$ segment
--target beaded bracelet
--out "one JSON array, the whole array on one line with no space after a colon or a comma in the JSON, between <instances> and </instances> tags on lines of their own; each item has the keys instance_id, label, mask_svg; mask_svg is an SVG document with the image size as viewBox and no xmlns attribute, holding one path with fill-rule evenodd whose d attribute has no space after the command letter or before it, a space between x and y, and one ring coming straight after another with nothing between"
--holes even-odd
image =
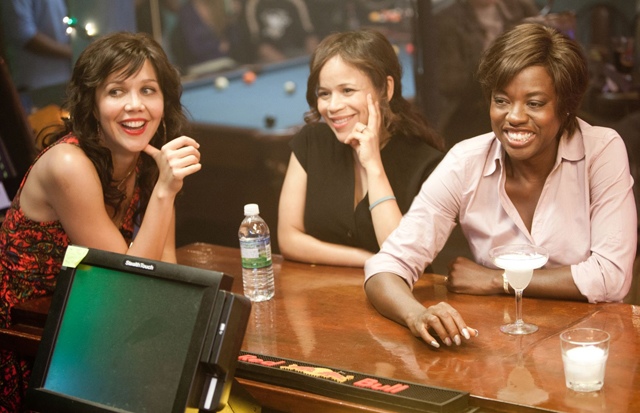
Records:
<instances>
[{"instance_id":1,"label":"beaded bracelet","mask_svg":"<svg viewBox=\"0 0 640 413\"><path fill-rule=\"evenodd\" d=\"M377 200L372 204L369 206L369 210L372 211L373 209L374 208L381 203L390 200L394 200L397 198L394 196L386 196Z\"/></svg>"}]
</instances>

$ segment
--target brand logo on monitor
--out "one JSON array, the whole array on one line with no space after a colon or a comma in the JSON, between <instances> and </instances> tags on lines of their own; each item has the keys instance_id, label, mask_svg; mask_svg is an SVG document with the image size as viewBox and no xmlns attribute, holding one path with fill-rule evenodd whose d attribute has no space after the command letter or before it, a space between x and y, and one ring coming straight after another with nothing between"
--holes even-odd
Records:
<instances>
[{"instance_id":1,"label":"brand logo on monitor","mask_svg":"<svg viewBox=\"0 0 640 413\"><path fill-rule=\"evenodd\" d=\"M125 266L138 268L146 270L153 271L156 267L152 264L147 264L142 262L136 261L132 261L127 259L124 263Z\"/></svg>"}]
</instances>

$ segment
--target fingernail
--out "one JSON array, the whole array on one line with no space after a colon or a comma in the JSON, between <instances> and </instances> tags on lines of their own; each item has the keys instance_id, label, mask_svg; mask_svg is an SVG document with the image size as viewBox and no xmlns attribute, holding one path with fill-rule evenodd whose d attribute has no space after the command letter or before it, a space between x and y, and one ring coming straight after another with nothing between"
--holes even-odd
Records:
<instances>
[{"instance_id":1,"label":"fingernail","mask_svg":"<svg viewBox=\"0 0 640 413\"><path fill-rule=\"evenodd\" d=\"M454 337L454 340L455 344L459 346L461 344L461 340L460 336L456 334Z\"/></svg>"},{"instance_id":2,"label":"fingernail","mask_svg":"<svg viewBox=\"0 0 640 413\"><path fill-rule=\"evenodd\" d=\"M463 336L468 340L470 339L470 335L467 329L465 328L463 328L462 331Z\"/></svg>"},{"instance_id":3,"label":"fingernail","mask_svg":"<svg viewBox=\"0 0 640 413\"><path fill-rule=\"evenodd\" d=\"M440 344L436 341L434 340L430 342L430 346L431 345L436 348L439 348L440 346Z\"/></svg>"},{"instance_id":4,"label":"fingernail","mask_svg":"<svg viewBox=\"0 0 640 413\"><path fill-rule=\"evenodd\" d=\"M474 329L475 333L475 337L478 337L479 333L480 332L476 329Z\"/></svg>"},{"instance_id":5,"label":"fingernail","mask_svg":"<svg viewBox=\"0 0 640 413\"><path fill-rule=\"evenodd\" d=\"M447 346L451 346L452 344L452 342L450 338L448 337L447 336L444 340L444 342Z\"/></svg>"}]
</instances>

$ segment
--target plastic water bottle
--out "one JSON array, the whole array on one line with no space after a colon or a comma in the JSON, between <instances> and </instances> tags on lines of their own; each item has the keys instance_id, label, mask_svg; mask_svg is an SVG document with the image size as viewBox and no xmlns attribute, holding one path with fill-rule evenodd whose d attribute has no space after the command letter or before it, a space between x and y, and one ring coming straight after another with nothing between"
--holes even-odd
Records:
<instances>
[{"instance_id":1,"label":"plastic water bottle","mask_svg":"<svg viewBox=\"0 0 640 413\"><path fill-rule=\"evenodd\" d=\"M252 301L256 302L269 300L273 297L275 289L272 262L270 232L267 224L259 215L259 206L256 204L248 204L244 206L244 213L245 217L241 223L238 234L241 252L244 294Z\"/></svg>"}]
</instances>

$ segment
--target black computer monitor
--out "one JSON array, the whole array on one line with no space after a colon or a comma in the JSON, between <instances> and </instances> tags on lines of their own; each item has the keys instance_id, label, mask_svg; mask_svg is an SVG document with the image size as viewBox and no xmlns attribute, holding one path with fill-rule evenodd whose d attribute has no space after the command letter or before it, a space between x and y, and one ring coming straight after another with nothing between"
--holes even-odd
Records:
<instances>
[{"instance_id":1,"label":"black computer monitor","mask_svg":"<svg viewBox=\"0 0 640 413\"><path fill-rule=\"evenodd\" d=\"M244 296L231 293L232 277L223 273L144 259L71 245L67 250L35 362L27 395L28 408L41 412L120 412L184 413L187 406L202 411L218 411L226 406L250 310L250 301Z\"/></svg>"}]
</instances>

